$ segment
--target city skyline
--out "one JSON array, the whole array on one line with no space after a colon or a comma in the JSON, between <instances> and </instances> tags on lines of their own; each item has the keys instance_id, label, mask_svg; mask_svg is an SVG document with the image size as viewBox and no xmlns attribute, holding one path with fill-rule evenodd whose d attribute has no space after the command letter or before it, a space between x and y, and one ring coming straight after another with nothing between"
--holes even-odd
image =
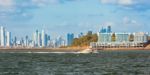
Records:
<instances>
[{"instance_id":1,"label":"city skyline","mask_svg":"<svg viewBox=\"0 0 150 75\"><path fill-rule=\"evenodd\" d=\"M24 35L28 35L31 36L30 32L33 32L38 29L38 30L45 29L45 33L46 32L52 36L56 36L66 34L69 32L77 34L82 32L84 33L90 30L94 31L92 32L97 32L103 26L111 25L113 27L113 31L118 32L141 32L139 31L149 32L149 28L150 28L149 24L150 14L149 15L150 9L150 2L147 0L137 0L139 1L133 0L28 0L24 1L10 0L0 0L0 9L1 7L0 14L0 25L5 27L14 35L20 37L24 37Z\"/></svg>"},{"instance_id":2,"label":"city skyline","mask_svg":"<svg viewBox=\"0 0 150 75\"><path fill-rule=\"evenodd\" d=\"M13 36L12 32L8 32L10 31L5 28L6 27L1 26L0 31L0 47L3 48L57 48L69 46L73 46L72 45L74 41L74 39L77 39L82 38L86 36L93 35L95 35L96 34L92 32L94 31L87 31L87 33L78 33L78 37L74 37L74 33L69 33L63 35L66 37L60 36L59 36L56 38L52 38L50 37L54 37L46 33L45 30L42 29L41 31L37 30L35 30L32 34L31 32L32 36L26 35L20 39L16 38L19 36ZM114 43L118 43L118 41L124 43L126 42L126 44L132 44L132 45L136 43L137 45L140 41L140 43L146 43L148 41L149 33L150 32L133 32L135 33L129 32L118 32L120 33L116 32L112 31L112 30L111 26L106 26L108 27L103 27L98 31L96 35L98 36L98 41L102 40L101 41L101 46L104 43L110 42ZM92 42L91 44L94 44L92 45L93 47L96 43ZM99 45L99 41L98 43ZM132 39L129 39L130 38Z\"/></svg>"}]
</instances>

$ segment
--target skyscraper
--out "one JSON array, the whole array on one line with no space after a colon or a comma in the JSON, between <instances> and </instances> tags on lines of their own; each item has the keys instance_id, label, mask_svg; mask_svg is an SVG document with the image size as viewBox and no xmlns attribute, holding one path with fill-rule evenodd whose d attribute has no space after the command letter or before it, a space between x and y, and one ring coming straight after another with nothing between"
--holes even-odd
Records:
<instances>
[{"instance_id":1,"label":"skyscraper","mask_svg":"<svg viewBox=\"0 0 150 75\"><path fill-rule=\"evenodd\" d=\"M49 36L48 34L47 39L49 42L51 38L50 39L50 35Z\"/></svg>"},{"instance_id":2,"label":"skyscraper","mask_svg":"<svg viewBox=\"0 0 150 75\"><path fill-rule=\"evenodd\" d=\"M0 31L1 35L1 46L4 47L5 47L6 43L5 34L5 29L2 25L1 28L1 33Z\"/></svg>"},{"instance_id":3,"label":"skyscraper","mask_svg":"<svg viewBox=\"0 0 150 75\"><path fill-rule=\"evenodd\" d=\"M36 48L36 33L33 33L32 37L33 43L32 42L34 48L35 46Z\"/></svg>"},{"instance_id":4,"label":"skyscraper","mask_svg":"<svg viewBox=\"0 0 150 75\"><path fill-rule=\"evenodd\" d=\"M45 47L45 32L46 31L42 30L42 47Z\"/></svg>"},{"instance_id":5,"label":"skyscraper","mask_svg":"<svg viewBox=\"0 0 150 75\"><path fill-rule=\"evenodd\" d=\"M17 37L15 35L13 43L15 47L16 45L17 47Z\"/></svg>"},{"instance_id":6,"label":"skyscraper","mask_svg":"<svg viewBox=\"0 0 150 75\"><path fill-rule=\"evenodd\" d=\"M62 36L58 36L60 37L57 37L56 42L56 46L54 47L61 47L65 46L65 41Z\"/></svg>"},{"instance_id":7,"label":"skyscraper","mask_svg":"<svg viewBox=\"0 0 150 75\"><path fill-rule=\"evenodd\" d=\"M35 35L35 46L38 47L38 37L39 33L37 29Z\"/></svg>"},{"instance_id":8,"label":"skyscraper","mask_svg":"<svg viewBox=\"0 0 150 75\"><path fill-rule=\"evenodd\" d=\"M107 33L111 33L112 31L111 30L111 26L108 26L107 29Z\"/></svg>"},{"instance_id":9,"label":"skyscraper","mask_svg":"<svg viewBox=\"0 0 150 75\"><path fill-rule=\"evenodd\" d=\"M11 33L7 31L6 35L7 39L6 42L6 46L9 47L11 46Z\"/></svg>"},{"instance_id":10,"label":"skyscraper","mask_svg":"<svg viewBox=\"0 0 150 75\"><path fill-rule=\"evenodd\" d=\"M107 26L107 28L103 28L102 26L102 30L101 28L100 33L111 33L112 32L111 27L111 26Z\"/></svg>"},{"instance_id":11,"label":"skyscraper","mask_svg":"<svg viewBox=\"0 0 150 75\"><path fill-rule=\"evenodd\" d=\"M92 35L92 31L88 31L87 35Z\"/></svg>"},{"instance_id":12,"label":"skyscraper","mask_svg":"<svg viewBox=\"0 0 150 75\"><path fill-rule=\"evenodd\" d=\"M67 45L70 46L71 46L72 42L73 44L74 34L72 33L70 34L69 32L67 35Z\"/></svg>"},{"instance_id":13,"label":"skyscraper","mask_svg":"<svg viewBox=\"0 0 150 75\"><path fill-rule=\"evenodd\" d=\"M40 47L41 47L42 43L42 37L40 32L38 32L37 42L37 46Z\"/></svg>"},{"instance_id":14,"label":"skyscraper","mask_svg":"<svg viewBox=\"0 0 150 75\"><path fill-rule=\"evenodd\" d=\"M78 38L79 38L85 35L81 32L82 33L78 34Z\"/></svg>"},{"instance_id":15,"label":"skyscraper","mask_svg":"<svg viewBox=\"0 0 150 75\"><path fill-rule=\"evenodd\" d=\"M48 42L48 36L49 35L45 34L45 46L47 46Z\"/></svg>"},{"instance_id":16,"label":"skyscraper","mask_svg":"<svg viewBox=\"0 0 150 75\"><path fill-rule=\"evenodd\" d=\"M103 28L100 30L100 33L106 33L107 32L106 28L101 27Z\"/></svg>"},{"instance_id":17,"label":"skyscraper","mask_svg":"<svg viewBox=\"0 0 150 75\"><path fill-rule=\"evenodd\" d=\"M25 46L27 47L29 44L29 39L28 35L26 35L25 40Z\"/></svg>"}]
</instances>

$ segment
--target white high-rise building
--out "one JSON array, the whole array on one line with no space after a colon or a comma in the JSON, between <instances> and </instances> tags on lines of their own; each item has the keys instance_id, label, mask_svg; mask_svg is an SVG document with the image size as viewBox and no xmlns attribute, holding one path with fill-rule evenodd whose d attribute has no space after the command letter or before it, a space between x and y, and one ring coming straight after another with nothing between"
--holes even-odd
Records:
<instances>
[{"instance_id":1,"label":"white high-rise building","mask_svg":"<svg viewBox=\"0 0 150 75\"><path fill-rule=\"evenodd\" d=\"M38 30L36 30L35 37L35 46L38 47L38 34L39 34Z\"/></svg>"},{"instance_id":2,"label":"white high-rise building","mask_svg":"<svg viewBox=\"0 0 150 75\"><path fill-rule=\"evenodd\" d=\"M1 39L1 46L4 47L5 47L5 42L6 44L5 37L5 29L2 25L1 27L1 31L0 29L1 37L0 35Z\"/></svg>"},{"instance_id":3,"label":"white high-rise building","mask_svg":"<svg viewBox=\"0 0 150 75\"><path fill-rule=\"evenodd\" d=\"M6 42L6 46L9 47L11 46L11 33L7 31L6 35L7 39Z\"/></svg>"},{"instance_id":4,"label":"white high-rise building","mask_svg":"<svg viewBox=\"0 0 150 75\"><path fill-rule=\"evenodd\" d=\"M45 32L46 31L42 30L42 47L45 47Z\"/></svg>"},{"instance_id":5,"label":"white high-rise building","mask_svg":"<svg viewBox=\"0 0 150 75\"><path fill-rule=\"evenodd\" d=\"M33 33L32 40L33 38L33 43L32 43L35 48L36 44L36 33Z\"/></svg>"},{"instance_id":6,"label":"white high-rise building","mask_svg":"<svg viewBox=\"0 0 150 75\"><path fill-rule=\"evenodd\" d=\"M38 36L38 41L37 39L38 43L38 47L41 47L41 33L39 31Z\"/></svg>"}]
</instances>

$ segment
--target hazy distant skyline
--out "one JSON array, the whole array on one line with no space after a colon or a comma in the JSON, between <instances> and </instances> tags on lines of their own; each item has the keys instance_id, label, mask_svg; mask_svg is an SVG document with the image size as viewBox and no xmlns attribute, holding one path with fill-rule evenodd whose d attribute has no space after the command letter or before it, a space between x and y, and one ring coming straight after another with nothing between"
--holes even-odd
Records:
<instances>
[{"instance_id":1,"label":"hazy distant skyline","mask_svg":"<svg viewBox=\"0 0 150 75\"><path fill-rule=\"evenodd\" d=\"M48 34L52 35L63 35L69 32L77 33L84 32L91 30L95 32L100 30L99 29L103 26L104 27L108 25L112 26L113 31L120 32L134 32L145 31L149 32L150 25L149 21L150 17L150 1L148 0L0 0L0 26L4 26L7 30L12 32L14 35L18 36L22 36L29 35L29 36L38 29L40 30L44 28Z\"/></svg>"}]
</instances>

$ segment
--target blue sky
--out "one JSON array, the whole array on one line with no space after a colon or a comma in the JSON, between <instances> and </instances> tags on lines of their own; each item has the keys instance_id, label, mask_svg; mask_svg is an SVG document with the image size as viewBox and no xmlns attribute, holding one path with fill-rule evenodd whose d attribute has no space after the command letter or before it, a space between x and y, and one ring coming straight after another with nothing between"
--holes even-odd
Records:
<instances>
[{"instance_id":1,"label":"blue sky","mask_svg":"<svg viewBox=\"0 0 150 75\"><path fill-rule=\"evenodd\" d=\"M89 30L96 32L103 26L104 27L108 25L112 26L114 32L136 32L145 31L149 32L150 24L149 26L150 14L150 1L148 0L0 0L0 25L6 27L7 30L12 32L12 34L18 36L18 37L22 37L25 35L29 35L30 37L37 28L38 30L45 29L47 33L53 36L64 35L69 32L78 33L82 32L86 32Z\"/></svg>"}]
</instances>

